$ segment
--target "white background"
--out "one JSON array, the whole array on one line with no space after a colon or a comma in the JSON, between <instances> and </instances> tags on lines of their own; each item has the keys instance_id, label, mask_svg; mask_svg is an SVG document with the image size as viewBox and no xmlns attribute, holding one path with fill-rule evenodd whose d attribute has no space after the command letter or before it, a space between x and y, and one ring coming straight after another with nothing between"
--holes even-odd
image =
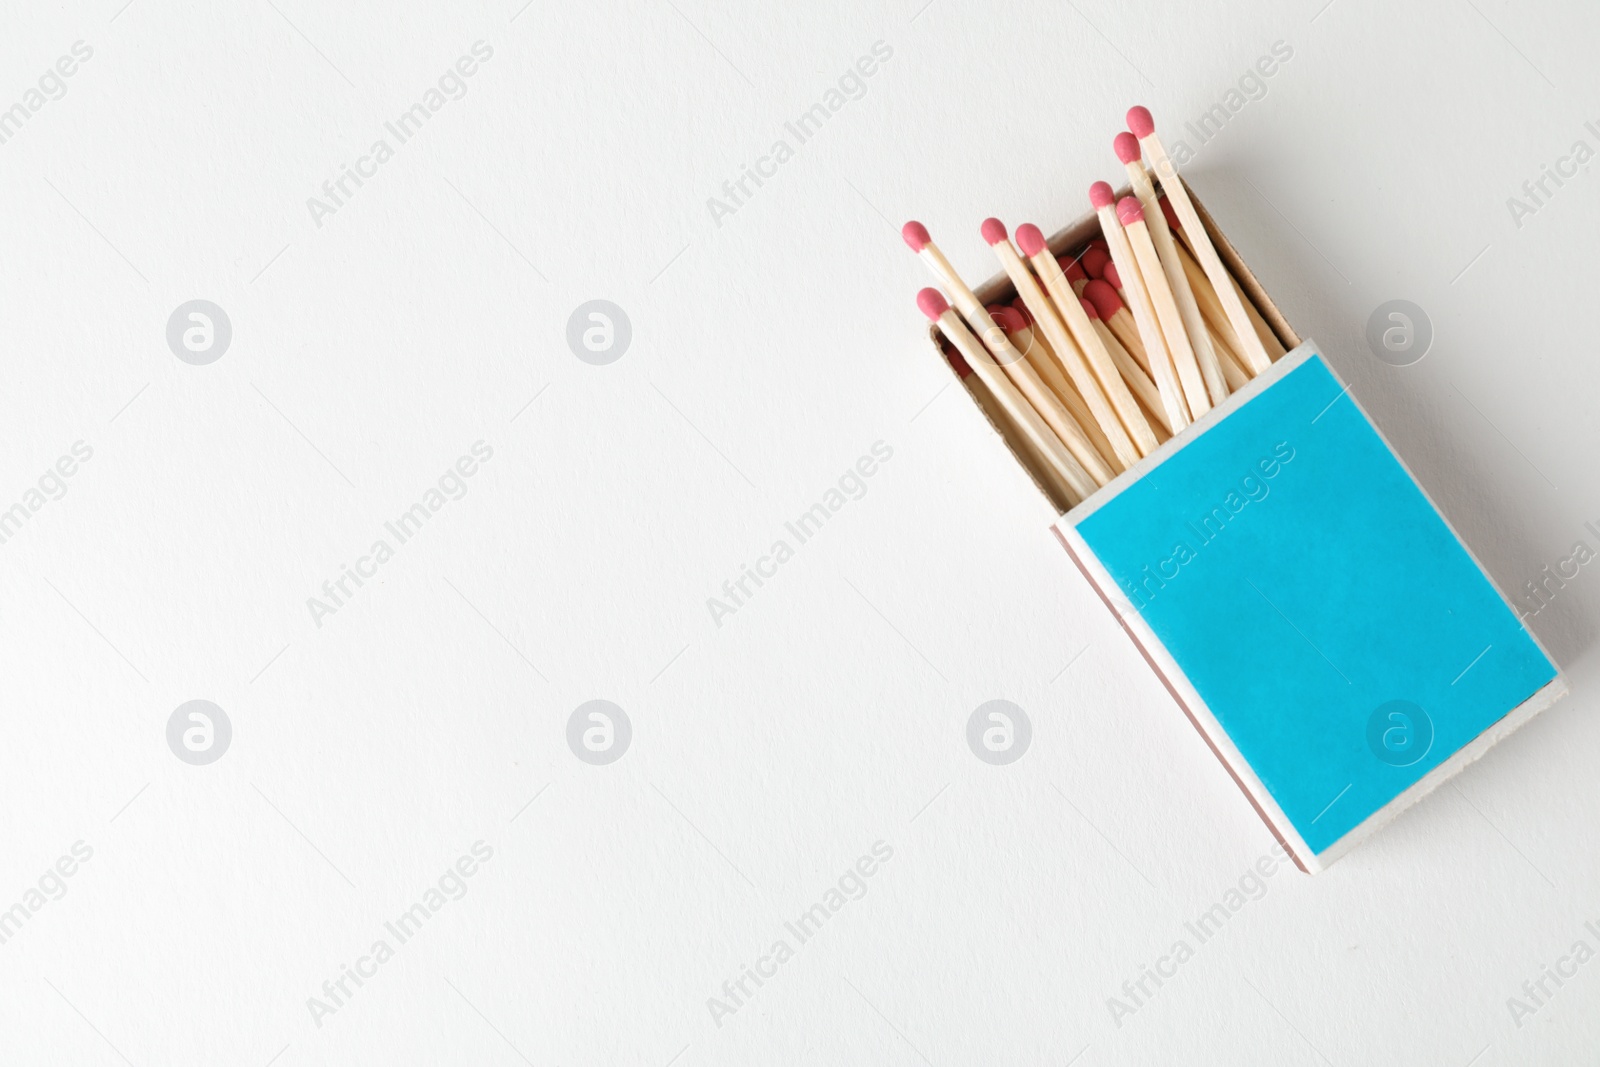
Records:
<instances>
[{"instance_id":1,"label":"white background","mask_svg":"<svg viewBox=\"0 0 1600 1067\"><path fill-rule=\"evenodd\" d=\"M1600 963L1587 963L1519 1027L1506 1003L1599 921L1594 640L1600 577L1585 569L1531 624L1570 674L1574 694L1319 878L1284 869L1119 1026L1107 1006L1269 850L1270 836L1049 534L1050 512L931 352L912 297L927 280L896 230L919 217L974 282L996 272L976 228L986 214L1053 229L1084 212L1088 183L1118 173L1109 145L1129 104L1148 103L1171 142L1280 40L1294 53L1185 171L1297 330L1315 338L1502 586L1513 591L1595 534L1593 252L1600 174L1588 166L1518 227L1505 202L1600 120L1599 12L1574 0L1184 4L803 3L764 12L695 0L327 5L303 1L10 3L0 33L0 107L10 107L79 39L94 53L0 151L0 301L4 307L0 509L15 504L80 439L94 454L0 550L1 909L19 902L78 840L94 854L0 949L0 1063L23 1064L1145 1064L1508 1064L1581 1062L1600 1036ZM494 456L346 605L317 624L306 604L481 439ZM706 606L879 440L894 450L854 500L720 626ZM865 87L720 226L706 204L881 39L894 51ZM320 227L306 205L480 39L494 57ZM494 857L333 1015L306 1006L479 839ZM706 1006L881 839L894 857L732 1016ZM1395 297L1421 304L1438 334L1428 357L1405 369L1379 363L1362 339L1369 313ZM967 716L996 697L1025 708L1034 736L1021 761L994 768L967 749ZM626 709L632 746L609 767L582 763L565 742L569 714L597 697ZM232 345L207 367L175 359L164 332L174 308L199 297L226 309ZM634 338L610 366L582 363L566 344L567 316L591 298L623 307ZM191 767L167 748L167 718L192 698L224 708L234 737L216 763Z\"/></svg>"}]
</instances>

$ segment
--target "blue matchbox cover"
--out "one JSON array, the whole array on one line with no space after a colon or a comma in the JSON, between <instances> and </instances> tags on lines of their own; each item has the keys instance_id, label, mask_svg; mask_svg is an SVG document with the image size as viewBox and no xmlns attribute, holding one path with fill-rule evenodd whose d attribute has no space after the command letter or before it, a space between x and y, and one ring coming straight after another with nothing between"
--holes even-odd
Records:
<instances>
[{"instance_id":1,"label":"blue matchbox cover","mask_svg":"<svg viewBox=\"0 0 1600 1067\"><path fill-rule=\"evenodd\" d=\"M1303 344L1181 436L1062 518L1056 527L1065 543L1274 831L1307 870L1318 870L1566 691L1557 668L1310 342Z\"/></svg>"}]
</instances>

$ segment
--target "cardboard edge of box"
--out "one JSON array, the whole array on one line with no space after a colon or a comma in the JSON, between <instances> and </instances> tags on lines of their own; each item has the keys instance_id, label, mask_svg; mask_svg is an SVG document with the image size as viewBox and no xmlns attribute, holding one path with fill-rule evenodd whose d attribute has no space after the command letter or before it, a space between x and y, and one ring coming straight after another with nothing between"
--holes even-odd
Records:
<instances>
[{"instance_id":1,"label":"cardboard edge of box","mask_svg":"<svg viewBox=\"0 0 1600 1067\"><path fill-rule=\"evenodd\" d=\"M1317 353L1315 343L1303 343L1191 188L1190 197L1220 258L1288 351L1272 368L1075 508L1065 509L1054 498L1017 443L974 401L976 408L1047 501L1057 510L1058 520L1051 527L1064 548L1275 837L1301 870L1315 875L1418 802L1570 691L1558 663L1525 623L1523 629L1556 670L1553 679L1320 853L1311 850L1245 760L1185 675L1075 530L1075 524L1295 367ZM1512 614L1521 615L1374 422L1375 431ZM1098 217L1091 213L1058 230L1047 242L1053 255L1081 246L1101 232ZM1002 272L973 290L984 305L1016 295L1009 278ZM936 326L929 335L942 358L948 354ZM1132 191L1126 186L1116 194L1119 199Z\"/></svg>"},{"instance_id":2,"label":"cardboard edge of box","mask_svg":"<svg viewBox=\"0 0 1600 1067\"><path fill-rule=\"evenodd\" d=\"M1281 809L1168 651L1138 611L1129 602L1076 529L1063 521L1052 527L1065 550L1215 756L1235 782L1265 825L1302 871L1315 872L1315 858Z\"/></svg>"},{"instance_id":3,"label":"cardboard edge of box","mask_svg":"<svg viewBox=\"0 0 1600 1067\"><path fill-rule=\"evenodd\" d=\"M1557 673L1550 681L1393 799L1321 852L1312 857L1314 865L1309 873L1320 872L1484 755L1487 751L1569 693L1569 685L1552 658Z\"/></svg>"}]
</instances>

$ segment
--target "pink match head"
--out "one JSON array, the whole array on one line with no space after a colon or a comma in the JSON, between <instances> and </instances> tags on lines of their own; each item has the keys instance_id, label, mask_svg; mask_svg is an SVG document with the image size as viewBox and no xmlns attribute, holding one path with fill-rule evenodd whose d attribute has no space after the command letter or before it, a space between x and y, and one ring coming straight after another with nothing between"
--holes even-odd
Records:
<instances>
[{"instance_id":1,"label":"pink match head","mask_svg":"<svg viewBox=\"0 0 1600 1067\"><path fill-rule=\"evenodd\" d=\"M1099 181L1090 186L1089 195L1092 206L1097 210L1111 205L1114 201L1114 193L1109 183L1103 181Z\"/></svg>"},{"instance_id":2,"label":"pink match head","mask_svg":"<svg viewBox=\"0 0 1600 1067\"><path fill-rule=\"evenodd\" d=\"M906 223L902 228L901 234L906 244L916 253L920 253L931 241L928 231L922 223L913 220Z\"/></svg>"},{"instance_id":3,"label":"pink match head","mask_svg":"<svg viewBox=\"0 0 1600 1067\"><path fill-rule=\"evenodd\" d=\"M1159 201L1163 214L1169 227L1174 230L1181 229L1181 224L1175 210L1167 197L1163 196L1159 197Z\"/></svg>"},{"instance_id":4,"label":"pink match head","mask_svg":"<svg viewBox=\"0 0 1600 1067\"><path fill-rule=\"evenodd\" d=\"M1143 211L1139 201L1135 197L1123 197L1117 204L1117 214L1120 221L1125 225L1130 225L1143 221L1144 217Z\"/></svg>"},{"instance_id":5,"label":"pink match head","mask_svg":"<svg viewBox=\"0 0 1600 1067\"><path fill-rule=\"evenodd\" d=\"M950 308L943 294L936 289L929 287L919 291L917 298L917 304L919 308L930 320L936 321Z\"/></svg>"},{"instance_id":6,"label":"pink match head","mask_svg":"<svg viewBox=\"0 0 1600 1067\"><path fill-rule=\"evenodd\" d=\"M1128 128L1137 138L1142 139L1152 134L1155 128L1152 115L1148 109L1142 106L1134 106L1127 112L1126 119Z\"/></svg>"},{"instance_id":7,"label":"pink match head","mask_svg":"<svg viewBox=\"0 0 1600 1067\"><path fill-rule=\"evenodd\" d=\"M1122 307L1122 303L1115 290L1109 283L1103 280L1092 280L1085 288L1083 296L1094 305L1100 319L1108 322Z\"/></svg>"},{"instance_id":8,"label":"pink match head","mask_svg":"<svg viewBox=\"0 0 1600 1067\"><path fill-rule=\"evenodd\" d=\"M1113 143L1113 148L1120 162L1126 164L1138 161L1141 157L1141 151L1138 139L1131 133L1125 131L1116 136Z\"/></svg>"},{"instance_id":9,"label":"pink match head","mask_svg":"<svg viewBox=\"0 0 1600 1067\"><path fill-rule=\"evenodd\" d=\"M1072 259L1066 256L1058 257L1058 264L1062 266L1065 276L1069 283L1088 281L1088 277L1081 259Z\"/></svg>"},{"instance_id":10,"label":"pink match head","mask_svg":"<svg viewBox=\"0 0 1600 1067\"><path fill-rule=\"evenodd\" d=\"M1092 302L1086 298L1080 298L1080 302L1086 315L1092 320L1099 320L1099 315L1098 310Z\"/></svg>"},{"instance_id":11,"label":"pink match head","mask_svg":"<svg viewBox=\"0 0 1600 1067\"><path fill-rule=\"evenodd\" d=\"M989 305L986 309L992 318L1008 335L1027 327L1027 321L1015 310L1007 305Z\"/></svg>"},{"instance_id":12,"label":"pink match head","mask_svg":"<svg viewBox=\"0 0 1600 1067\"><path fill-rule=\"evenodd\" d=\"M1101 278L1116 290L1123 290L1124 287L1117 267L1114 262L1108 262L1105 267Z\"/></svg>"},{"instance_id":13,"label":"pink match head","mask_svg":"<svg viewBox=\"0 0 1600 1067\"><path fill-rule=\"evenodd\" d=\"M983 221L980 227L980 233L987 243L992 246L1007 240L1009 234L1004 224L996 218L991 217Z\"/></svg>"},{"instance_id":14,"label":"pink match head","mask_svg":"<svg viewBox=\"0 0 1600 1067\"><path fill-rule=\"evenodd\" d=\"M1083 268L1091 278L1100 278L1104 277L1105 270L1111 259L1108 251L1102 248L1088 248L1081 258Z\"/></svg>"},{"instance_id":15,"label":"pink match head","mask_svg":"<svg viewBox=\"0 0 1600 1067\"><path fill-rule=\"evenodd\" d=\"M1042 233L1036 225L1029 223L1020 225L1016 233L1016 239L1018 246L1024 255L1030 257L1036 255L1046 247L1046 243Z\"/></svg>"}]
</instances>

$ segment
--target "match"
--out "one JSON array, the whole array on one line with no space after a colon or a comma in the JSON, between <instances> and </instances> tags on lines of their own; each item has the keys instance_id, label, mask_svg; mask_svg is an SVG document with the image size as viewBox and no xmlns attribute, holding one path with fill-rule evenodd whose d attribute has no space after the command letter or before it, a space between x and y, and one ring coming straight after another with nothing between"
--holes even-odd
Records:
<instances>
[{"instance_id":1,"label":"match","mask_svg":"<svg viewBox=\"0 0 1600 1067\"><path fill-rule=\"evenodd\" d=\"M987 338L989 328L997 329L974 294L932 240L927 229L922 223L913 220L905 223L901 231L903 240L918 256L950 293L950 298L961 315Z\"/></svg>"},{"instance_id":2,"label":"match","mask_svg":"<svg viewBox=\"0 0 1600 1067\"><path fill-rule=\"evenodd\" d=\"M1271 359L1256 332L1229 272L1211 242L1175 166L1155 132L1153 118L1147 108L1135 105L1127 114L1127 127L1134 134L1183 226L1195 255L1220 300L1237 337L1239 351L1253 375L1269 369Z\"/></svg>"},{"instance_id":3,"label":"match","mask_svg":"<svg viewBox=\"0 0 1600 1067\"><path fill-rule=\"evenodd\" d=\"M1187 331L1151 239L1140 202L1135 197L1124 197L1117 205L1117 213L1134 256L1140 276L1166 341L1189 409L1194 418L1198 418L1210 409L1212 402ZM1124 282L1131 280L1124 274Z\"/></svg>"},{"instance_id":4,"label":"match","mask_svg":"<svg viewBox=\"0 0 1600 1067\"><path fill-rule=\"evenodd\" d=\"M1173 432L1189 425L1192 420L1183 389L1178 380L1166 339L1141 277L1134 251L1114 207L1114 194L1108 182L1096 182L1090 188L1090 200L1097 213L1112 259L1125 283L1124 292L1128 308L1132 314L1142 349L1149 364L1148 370L1160 392Z\"/></svg>"},{"instance_id":5,"label":"match","mask_svg":"<svg viewBox=\"0 0 1600 1067\"><path fill-rule=\"evenodd\" d=\"M1131 187L1143 211L1147 228L1197 362L1212 406L1221 403L1228 391L1217 353L1213 350L1203 317L1190 286L1178 249L1160 206L1154 186L1142 163L1139 142L1131 133L1122 132L1114 140L1114 150L1129 176Z\"/></svg>"}]
</instances>

